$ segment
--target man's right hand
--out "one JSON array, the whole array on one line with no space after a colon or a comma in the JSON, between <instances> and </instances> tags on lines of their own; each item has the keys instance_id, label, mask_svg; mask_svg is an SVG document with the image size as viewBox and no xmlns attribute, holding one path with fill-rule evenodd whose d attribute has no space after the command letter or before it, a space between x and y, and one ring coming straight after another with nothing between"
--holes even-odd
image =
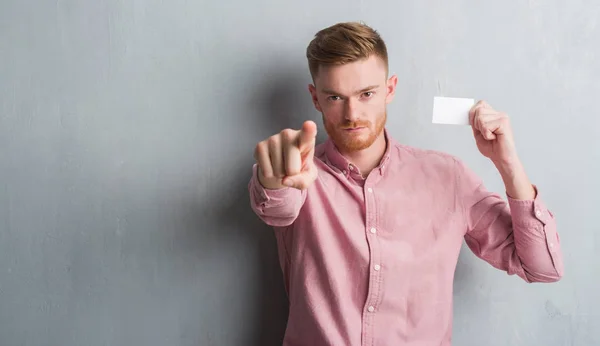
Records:
<instances>
[{"instance_id":1,"label":"man's right hand","mask_svg":"<svg viewBox=\"0 0 600 346\"><path fill-rule=\"evenodd\" d=\"M309 187L317 177L317 169L313 162L317 128L316 124L312 121L306 121L301 130L286 129L258 143L255 150L254 156L258 164L258 177L262 186L268 189L276 189L286 187L292 187L303 190Z\"/></svg>"}]
</instances>

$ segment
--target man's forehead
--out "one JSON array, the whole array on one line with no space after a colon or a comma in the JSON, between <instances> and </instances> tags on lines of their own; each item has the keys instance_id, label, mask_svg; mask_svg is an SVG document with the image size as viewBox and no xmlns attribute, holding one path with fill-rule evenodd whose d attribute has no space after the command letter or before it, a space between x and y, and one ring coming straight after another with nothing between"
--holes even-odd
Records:
<instances>
[{"instance_id":1,"label":"man's forehead","mask_svg":"<svg viewBox=\"0 0 600 346\"><path fill-rule=\"evenodd\" d=\"M324 74L315 79L315 85L318 90L324 92L353 93L383 85L386 81L385 71L381 73L356 74L352 73L342 74Z\"/></svg>"},{"instance_id":2,"label":"man's forehead","mask_svg":"<svg viewBox=\"0 0 600 346\"><path fill-rule=\"evenodd\" d=\"M332 90L360 90L369 86L382 83L386 80L387 72L383 62L378 57L371 57L371 58L342 65L326 66L321 66L318 71L315 77L315 86L320 90L327 89Z\"/></svg>"}]
</instances>

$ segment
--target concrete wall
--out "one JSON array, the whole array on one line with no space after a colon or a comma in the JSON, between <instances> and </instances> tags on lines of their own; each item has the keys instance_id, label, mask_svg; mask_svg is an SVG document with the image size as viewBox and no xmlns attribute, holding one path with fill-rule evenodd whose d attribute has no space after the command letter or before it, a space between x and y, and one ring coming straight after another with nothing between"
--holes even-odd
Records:
<instances>
[{"instance_id":1,"label":"concrete wall","mask_svg":"<svg viewBox=\"0 0 600 346\"><path fill-rule=\"evenodd\" d=\"M0 345L277 345L285 329L286 303L273 235L250 211L246 187L255 143L286 127L297 127L308 118L320 123L319 142L324 139L320 115L312 107L306 86L310 81L303 51L315 32L338 21L362 20L379 30L389 46L391 72L399 75L398 97L389 107L388 130L402 143L450 152L463 158L485 181L491 190L504 191L494 167L478 153L467 127L431 125L432 98L437 95L483 99L512 116L518 148L530 176L557 217L565 260L566 277L555 285L529 285L476 259L465 246L456 273L454 344L459 345L600 345L600 232L595 216L600 205L600 120L597 103L600 88L599 3L594 1L370 1L142 1L4 0L0 2Z\"/></svg>"}]
</instances>

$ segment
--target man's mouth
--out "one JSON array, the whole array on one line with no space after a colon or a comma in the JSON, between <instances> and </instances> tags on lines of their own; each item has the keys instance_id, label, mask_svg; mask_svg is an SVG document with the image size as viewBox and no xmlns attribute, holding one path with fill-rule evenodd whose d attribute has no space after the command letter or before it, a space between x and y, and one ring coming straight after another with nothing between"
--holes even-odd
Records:
<instances>
[{"instance_id":1,"label":"man's mouth","mask_svg":"<svg viewBox=\"0 0 600 346\"><path fill-rule=\"evenodd\" d=\"M358 131L362 129L364 129L364 127L357 127L353 128L346 128L343 130L351 132Z\"/></svg>"}]
</instances>

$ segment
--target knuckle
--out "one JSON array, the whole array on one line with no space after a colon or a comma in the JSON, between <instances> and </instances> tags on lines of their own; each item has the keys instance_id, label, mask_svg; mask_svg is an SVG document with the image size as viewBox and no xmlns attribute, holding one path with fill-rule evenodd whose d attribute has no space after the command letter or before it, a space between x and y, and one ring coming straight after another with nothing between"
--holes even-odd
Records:
<instances>
[{"instance_id":1,"label":"knuckle","mask_svg":"<svg viewBox=\"0 0 600 346\"><path fill-rule=\"evenodd\" d=\"M271 136L267 141L268 147L271 149L275 148L278 145L279 141L277 137L278 136Z\"/></svg>"},{"instance_id":2,"label":"knuckle","mask_svg":"<svg viewBox=\"0 0 600 346\"><path fill-rule=\"evenodd\" d=\"M258 142L254 150L254 153L255 159L258 159L264 152L266 144L263 140L263 142Z\"/></svg>"},{"instance_id":3,"label":"knuckle","mask_svg":"<svg viewBox=\"0 0 600 346\"><path fill-rule=\"evenodd\" d=\"M280 134L283 140L288 141L290 141L293 137L294 135L293 130L289 129L285 129L281 131Z\"/></svg>"}]
</instances>

